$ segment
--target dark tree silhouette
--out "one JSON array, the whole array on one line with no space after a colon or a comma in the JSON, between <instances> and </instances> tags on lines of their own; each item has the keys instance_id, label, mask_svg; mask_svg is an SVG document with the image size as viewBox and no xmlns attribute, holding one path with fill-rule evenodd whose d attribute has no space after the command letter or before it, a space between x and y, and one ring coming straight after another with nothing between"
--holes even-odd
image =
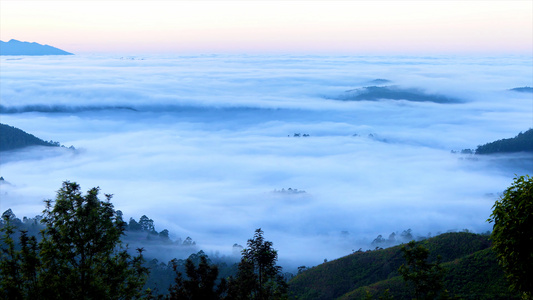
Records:
<instances>
[{"instance_id":1,"label":"dark tree silhouette","mask_svg":"<svg viewBox=\"0 0 533 300\"><path fill-rule=\"evenodd\" d=\"M216 282L219 271L217 266L210 264L206 256L202 254L197 268L191 258L187 259L185 264L187 279L184 279L181 273L177 271L178 266L174 260L173 263L173 268L176 273L175 284L168 289L170 293L166 298L172 300L176 299L199 300L213 300L220 299L223 292L225 292L225 279L216 289Z\"/></svg>"},{"instance_id":2,"label":"dark tree silhouette","mask_svg":"<svg viewBox=\"0 0 533 300\"><path fill-rule=\"evenodd\" d=\"M229 285L228 296L231 299L257 299L261 300L268 299L286 299L288 287L281 273L281 267L276 265L277 259L277 252L273 247L273 243L264 239L263 234L264 232L260 229L256 229L253 239L248 240L247 247L242 252L242 257L238 269L238 273L235 279L230 279Z\"/></svg>"}]
</instances>

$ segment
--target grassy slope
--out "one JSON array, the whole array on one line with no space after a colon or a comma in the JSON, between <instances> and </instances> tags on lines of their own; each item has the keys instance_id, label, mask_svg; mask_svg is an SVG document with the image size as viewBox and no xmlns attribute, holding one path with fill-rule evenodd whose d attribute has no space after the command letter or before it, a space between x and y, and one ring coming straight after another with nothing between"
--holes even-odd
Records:
<instances>
[{"instance_id":1,"label":"grassy slope","mask_svg":"<svg viewBox=\"0 0 533 300\"><path fill-rule=\"evenodd\" d=\"M295 277L290 283L291 297L299 299L363 299L367 290L373 295L380 295L388 288L395 299L410 299L411 295L397 271L399 267L404 261L401 251L401 245L385 249L360 253L355 253L315 267ZM449 291L451 296L460 294L464 298L491 299L510 298L503 275L490 249L490 244L487 237L470 233L462 233L448 233L420 242L430 250L431 255L430 259L435 259L438 254L448 271L445 281L445 288Z\"/></svg>"}]
</instances>

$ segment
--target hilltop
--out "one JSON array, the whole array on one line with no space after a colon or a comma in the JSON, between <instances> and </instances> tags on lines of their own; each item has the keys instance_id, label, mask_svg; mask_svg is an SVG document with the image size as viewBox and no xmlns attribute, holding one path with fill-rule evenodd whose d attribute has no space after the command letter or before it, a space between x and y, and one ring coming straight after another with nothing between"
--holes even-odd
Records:
<instances>
[{"instance_id":1,"label":"hilltop","mask_svg":"<svg viewBox=\"0 0 533 300\"><path fill-rule=\"evenodd\" d=\"M476 150L475 149L475 154L486 154L501 153L524 152L533 152L533 129L530 129L522 133L521 132L516 136L512 138L504 139L499 140L482 145L478 146Z\"/></svg>"},{"instance_id":2,"label":"hilltop","mask_svg":"<svg viewBox=\"0 0 533 300\"><path fill-rule=\"evenodd\" d=\"M445 103L457 103L461 102L460 100L442 95L433 94L429 94L421 90L412 88L403 88L396 86L369 86L346 91L337 98L337 100L350 101L377 101L381 99L398 100L404 100L416 102L431 102L444 104ZM382 79L375 83L385 83L388 81Z\"/></svg>"},{"instance_id":3,"label":"hilltop","mask_svg":"<svg viewBox=\"0 0 533 300\"><path fill-rule=\"evenodd\" d=\"M39 138L20 129L4 124L0 124L0 151L14 150L31 146L48 146L55 147L60 146L58 142L52 142L54 141L47 142Z\"/></svg>"},{"instance_id":4,"label":"hilltop","mask_svg":"<svg viewBox=\"0 0 533 300\"><path fill-rule=\"evenodd\" d=\"M29 55L33 56L46 55L73 55L73 54L57 48L47 45L43 45L38 43L32 42L23 42L13 39L12 38L9 42L0 41L0 55Z\"/></svg>"},{"instance_id":5,"label":"hilltop","mask_svg":"<svg viewBox=\"0 0 533 300\"><path fill-rule=\"evenodd\" d=\"M518 87L510 89L510 91L520 92L525 93L533 93L533 87L525 86L523 87Z\"/></svg>"}]
</instances>

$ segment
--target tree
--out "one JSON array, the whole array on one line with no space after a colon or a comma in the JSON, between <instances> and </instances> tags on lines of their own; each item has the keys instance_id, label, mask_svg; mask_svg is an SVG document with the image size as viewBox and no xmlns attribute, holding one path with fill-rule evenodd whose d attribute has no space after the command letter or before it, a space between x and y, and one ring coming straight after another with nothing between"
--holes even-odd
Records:
<instances>
[{"instance_id":1,"label":"tree","mask_svg":"<svg viewBox=\"0 0 533 300\"><path fill-rule=\"evenodd\" d=\"M405 246L401 248L402 251L406 260L406 263L401 265L398 271L406 282L412 283L416 300L417 299L436 299L442 289L443 285L444 270L440 265L440 257L437 258L437 262L433 263L428 263L429 250L421 245L416 245L415 241L411 241Z\"/></svg>"},{"instance_id":2,"label":"tree","mask_svg":"<svg viewBox=\"0 0 533 300\"><path fill-rule=\"evenodd\" d=\"M499 263L502 267L510 283L510 287L521 292L524 299L533 299L533 258L533 253L532 249L533 241L533 179L527 175L514 178L513 184L505 190L502 197L495 202L492 213L488 221L494 223L491 238L493 245L493 249L496 253Z\"/></svg>"},{"instance_id":3,"label":"tree","mask_svg":"<svg viewBox=\"0 0 533 300\"><path fill-rule=\"evenodd\" d=\"M409 241L413 240L412 231L411 229L407 229L402 232L400 236L403 241Z\"/></svg>"},{"instance_id":4,"label":"tree","mask_svg":"<svg viewBox=\"0 0 533 300\"><path fill-rule=\"evenodd\" d=\"M142 249L138 249L139 256L131 257L121 243L120 238L124 232L125 223L110 203L111 195L105 195L106 200L102 201L98 199L99 188L90 189L85 196L81 194L79 185L66 181L57 193L56 201L46 200L46 205L41 222L45 225L45 229L41 231L42 239L38 244L34 237L29 237L23 231L20 238L21 251L11 247L13 230L10 226L3 230L5 234L3 240L7 242L8 248L3 250L0 290L4 291L11 286L17 287L20 292L17 297L7 297L14 299L33 299L35 294L44 299L130 299L139 297L149 270L143 267ZM3 266L10 266L5 271Z\"/></svg>"},{"instance_id":5,"label":"tree","mask_svg":"<svg viewBox=\"0 0 533 300\"><path fill-rule=\"evenodd\" d=\"M20 219L18 219L11 209L7 209L1 216L2 220L1 222L8 222L5 220L10 220L8 221L12 223L12 225L17 226L21 224L22 223Z\"/></svg>"},{"instance_id":6,"label":"tree","mask_svg":"<svg viewBox=\"0 0 533 300\"><path fill-rule=\"evenodd\" d=\"M166 229L162 230L159 234L160 239L164 240L162 241L170 242L169 233L170 232Z\"/></svg>"},{"instance_id":7,"label":"tree","mask_svg":"<svg viewBox=\"0 0 533 300\"><path fill-rule=\"evenodd\" d=\"M35 236L29 236L27 230L18 230L19 244L15 244L15 238L16 232L23 224L10 209L2 214L2 219L0 222L0 230L3 234L0 238L0 299L39 299L37 285L37 270L41 264L38 255L38 244ZM33 223L35 219L25 218L30 228L35 229Z\"/></svg>"},{"instance_id":8,"label":"tree","mask_svg":"<svg viewBox=\"0 0 533 300\"><path fill-rule=\"evenodd\" d=\"M143 215L138 222L141 228L141 230L146 231L151 233L155 231L154 222L153 220L148 218L146 215Z\"/></svg>"},{"instance_id":9,"label":"tree","mask_svg":"<svg viewBox=\"0 0 533 300\"><path fill-rule=\"evenodd\" d=\"M281 273L281 267L276 265L277 259L277 251L272 247L273 243L269 241L264 241L263 232L260 228L255 231L254 238L248 240L247 247L242 252L242 257L238 267L238 273L236 279L230 280L228 293L229 299L257 299L261 300L270 299L287 299L287 285Z\"/></svg>"},{"instance_id":10,"label":"tree","mask_svg":"<svg viewBox=\"0 0 533 300\"><path fill-rule=\"evenodd\" d=\"M105 195L106 200L102 201L98 199L99 188L90 189L85 196L81 195L79 184L64 181L62 188L58 192L53 207L51 200L47 200L42 221L46 226L40 246L43 265L42 276L46 284L43 288L45 292L61 295L60 298L81 299L103 299L124 298L128 299L138 296L146 278L148 271L141 267L142 260L142 250L138 251L139 255L133 259L122 246L120 239L124 232L125 222L117 216L110 201L111 195Z\"/></svg>"},{"instance_id":11,"label":"tree","mask_svg":"<svg viewBox=\"0 0 533 300\"><path fill-rule=\"evenodd\" d=\"M1 241L2 246L0 256L0 296L4 299L23 299L24 291L28 288L23 279L24 275L22 272L27 268L22 268L22 264L21 253L15 249L15 243L13 236L16 227L12 223L14 216L10 209L9 212L2 215L2 226L0 230L3 234Z\"/></svg>"},{"instance_id":12,"label":"tree","mask_svg":"<svg viewBox=\"0 0 533 300\"><path fill-rule=\"evenodd\" d=\"M183 242L182 245L187 246L193 246L197 244L192 240L192 238L191 237L187 237Z\"/></svg>"},{"instance_id":13,"label":"tree","mask_svg":"<svg viewBox=\"0 0 533 300\"><path fill-rule=\"evenodd\" d=\"M128 228L129 231L142 231L142 228L140 224L132 218L130 218Z\"/></svg>"},{"instance_id":14,"label":"tree","mask_svg":"<svg viewBox=\"0 0 533 300\"><path fill-rule=\"evenodd\" d=\"M221 295L225 290L225 283L224 279L216 289L216 282L219 271L217 266L210 264L206 255L200 255L200 261L197 268L191 258L187 259L185 264L187 279L184 279L181 273L177 271L178 266L175 261L172 262L174 271L176 272L175 285L169 288L170 293L166 298L172 300L176 299L193 300L213 300L220 299Z\"/></svg>"}]
</instances>

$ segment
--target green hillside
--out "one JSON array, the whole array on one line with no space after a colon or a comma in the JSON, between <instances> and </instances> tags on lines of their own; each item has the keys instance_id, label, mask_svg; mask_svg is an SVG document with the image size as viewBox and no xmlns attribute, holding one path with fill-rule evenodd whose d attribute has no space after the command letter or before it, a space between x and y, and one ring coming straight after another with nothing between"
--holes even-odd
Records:
<instances>
[{"instance_id":1,"label":"green hillside","mask_svg":"<svg viewBox=\"0 0 533 300\"><path fill-rule=\"evenodd\" d=\"M4 124L0 124L0 151L5 151L18 149L30 146L59 146L59 143L55 142L47 142L38 138L33 135L26 132L20 129Z\"/></svg>"},{"instance_id":2,"label":"green hillside","mask_svg":"<svg viewBox=\"0 0 533 300\"><path fill-rule=\"evenodd\" d=\"M502 271L491 248L488 248L443 264L447 272L444 281L444 289L448 291L449 295L454 298L465 299L520 299L518 295L509 292L508 283L503 276ZM412 294L400 275L368 285L347 293L338 298L343 300L354 299L364 299L369 293L374 299L384 295L386 289L396 299L412 299Z\"/></svg>"},{"instance_id":3,"label":"green hillside","mask_svg":"<svg viewBox=\"0 0 533 300\"><path fill-rule=\"evenodd\" d=\"M397 270L405 262L399 245L386 249L355 253L320 265L303 272L290 282L290 290L292 298L297 299L364 299L368 292L376 298L382 295L388 289L394 299L411 299L412 295ZM487 236L463 232L459 233L447 233L419 242L430 251L430 260L435 261L437 254L441 256L443 265L447 271L444 281L444 285L450 296L457 296L466 299L512 299L515 295L508 292L508 285L503 276L503 272L498 265L495 257L490 248L490 243Z\"/></svg>"}]
</instances>

